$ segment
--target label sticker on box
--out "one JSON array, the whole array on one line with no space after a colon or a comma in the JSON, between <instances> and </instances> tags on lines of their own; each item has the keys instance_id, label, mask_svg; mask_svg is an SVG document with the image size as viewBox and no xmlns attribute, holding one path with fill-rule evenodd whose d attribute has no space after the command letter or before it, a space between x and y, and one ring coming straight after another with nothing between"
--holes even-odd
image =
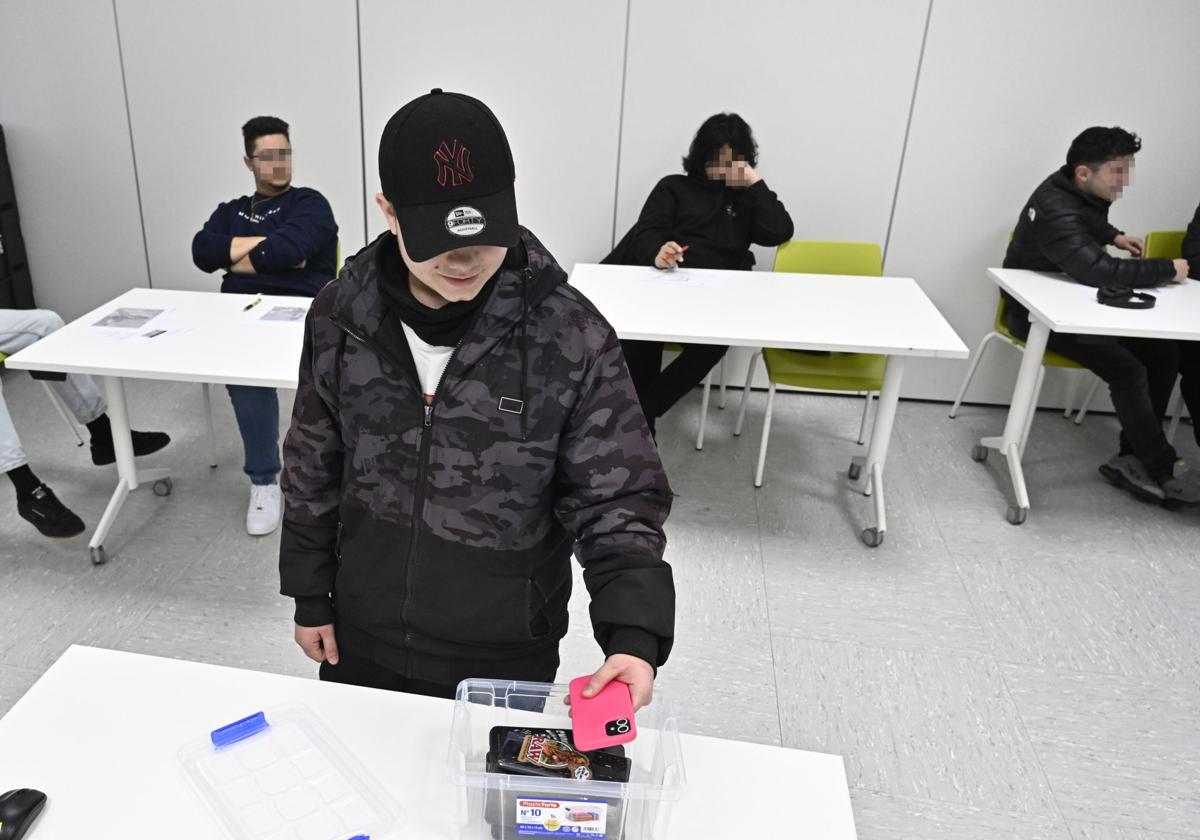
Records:
<instances>
[{"instance_id":1,"label":"label sticker on box","mask_svg":"<svg viewBox=\"0 0 1200 840\"><path fill-rule=\"evenodd\" d=\"M600 840L606 836L606 817L607 803L561 800L516 798L516 833L521 836L549 837L564 836L585 837Z\"/></svg>"}]
</instances>

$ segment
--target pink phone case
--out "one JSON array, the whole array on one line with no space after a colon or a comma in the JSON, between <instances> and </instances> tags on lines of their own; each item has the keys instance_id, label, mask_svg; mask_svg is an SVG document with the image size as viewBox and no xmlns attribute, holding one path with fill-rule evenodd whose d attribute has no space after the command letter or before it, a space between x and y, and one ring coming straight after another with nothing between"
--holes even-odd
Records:
<instances>
[{"instance_id":1,"label":"pink phone case","mask_svg":"<svg viewBox=\"0 0 1200 840\"><path fill-rule=\"evenodd\" d=\"M573 740L578 749L588 751L630 742L637 738L637 733L630 692L626 684L615 680L609 683L592 699L584 699L581 693L591 679L590 675L576 678L569 683L571 701Z\"/></svg>"}]
</instances>

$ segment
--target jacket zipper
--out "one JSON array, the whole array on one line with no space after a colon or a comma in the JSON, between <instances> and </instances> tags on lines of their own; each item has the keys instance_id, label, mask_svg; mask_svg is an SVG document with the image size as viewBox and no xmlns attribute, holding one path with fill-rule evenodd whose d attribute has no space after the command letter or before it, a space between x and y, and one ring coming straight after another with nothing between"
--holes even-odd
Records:
<instances>
[{"instance_id":1,"label":"jacket zipper","mask_svg":"<svg viewBox=\"0 0 1200 840\"><path fill-rule=\"evenodd\" d=\"M417 496L414 503L412 528L413 532L406 571L406 593L401 607L400 618L404 631L405 642L411 639L406 616L408 601L412 583L412 573L411 564L416 541L416 533L420 526L420 518L418 512L424 501L424 478L428 453L428 442L429 438L424 429L431 426L432 406L424 406L424 422L419 434L418 448L419 452L417 487ZM331 314L328 320L346 334L390 363L399 371L404 371L404 366L378 344L353 330ZM415 387L419 394L423 390L418 381Z\"/></svg>"},{"instance_id":2,"label":"jacket zipper","mask_svg":"<svg viewBox=\"0 0 1200 840\"><path fill-rule=\"evenodd\" d=\"M423 512L426 498L427 471L432 432L433 408L439 394L446 375L457 354L462 343L461 339L456 345L434 389L430 403L423 404L424 414L424 426L420 433L418 465L412 517L412 533L406 565L406 587L400 615L405 629L404 638L406 643L411 642L411 634L407 618L408 609L413 589L413 582L420 532L423 525ZM424 390L418 387L419 392Z\"/></svg>"}]
</instances>

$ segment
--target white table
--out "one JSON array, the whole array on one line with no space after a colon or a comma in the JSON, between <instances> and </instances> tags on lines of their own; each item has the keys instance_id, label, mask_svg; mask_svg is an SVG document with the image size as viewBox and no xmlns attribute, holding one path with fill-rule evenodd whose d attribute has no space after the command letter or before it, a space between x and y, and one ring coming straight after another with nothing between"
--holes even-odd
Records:
<instances>
[{"instance_id":1,"label":"white table","mask_svg":"<svg viewBox=\"0 0 1200 840\"><path fill-rule=\"evenodd\" d=\"M1102 305L1096 299L1097 289L1075 282L1065 275L1014 269L989 268L988 277L1029 310L1030 329L1002 436L982 437L972 452L974 460L983 461L989 450L996 449L1006 457L1015 498L1005 514L1009 522L1017 526L1026 520L1030 502L1021 462L1026 437L1035 412L1042 379L1042 362L1050 332L1160 339L1200 340L1200 283L1192 281L1179 285L1148 290L1158 298L1154 309L1132 310Z\"/></svg>"},{"instance_id":2,"label":"white table","mask_svg":"<svg viewBox=\"0 0 1200 840\"><path fill-rule=\"evenodd\" d=\"M26 786L44 791L50 799L29 837L36 840L170 837L174 840L212 840L222 832L183 777L177 754L180 747L219 726L266 707L295 700L311 708L405 811L409 820L403 838L454 838L457 828L431 815L453 811L457 791L445 770L453 703L449 701L201 664L76 646L69 649L0 721L0 791ZM801 836L831 840L854 840L856 835L841 757L684 734L682 748L688 781L684 798L672 807L670 838L729 838L745 836L748 802L763 803L750 810L767 818L786 812Z\"/></svg>"},{"instance_id":3,"label":"white table","mask_svg":"<svg viewBox=\"0 0 1200 840\"><path fill-rule=\"evenodd\" d=\"M848 276L690 269L664 273L649 267L576 264L569 282L582 291L608 319L621 338L761 348L765 347L879 354L888 356L876 419L865 459L853 459L849 481L855 490L874 497L875 525L861 532L864 544L878 546L887 528L882 477L907 356L966 359L969 350L914 280L907 278Z\"/></svg>"},{"instance_id":4,"label":"white table","mask_svg":"<svg viewBox=\"0 0 1200 840\"><path fill-rule=\"evenodd\" d=\"M304 322L264 323L258 319L273 306L308 308L312 300L306 297L262 296L262 302L246 313L243 308L259 296L135 288L83 316L4 361L8 368L93 375L103 379L112 429L119 481L88 545L93 563L105 563L104 541L128 493L147 483L155 484L155 492L166 495L172 488L167 469L138 469L134 461L123 379L132 378L290 388L296 388ZM164 320L178 329L154 338L113 339L92 326L119 306L171 310Z\"/></svg>"}]
</instances>

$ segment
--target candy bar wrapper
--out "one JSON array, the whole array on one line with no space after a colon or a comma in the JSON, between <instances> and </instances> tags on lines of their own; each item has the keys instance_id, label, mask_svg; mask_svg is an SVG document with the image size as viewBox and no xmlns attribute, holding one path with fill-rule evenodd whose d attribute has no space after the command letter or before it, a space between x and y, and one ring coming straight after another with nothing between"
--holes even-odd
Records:
<instances>
[{"instance_id":1,"label":"candy bar wrapper","mask_svg":"<svg viewBox=\"0 0 1200 840\"><path fill-rule=\"evenodd\" d=\"M513 832L516 820L515 801L518 796L525 798L544 796L538 791L536 777L562 778L590 781L628 782L632 764L621 745L584 753L575 748L569 729L548 729L496 726L489 732L489 751L486 757L486 772L530 777L528 785L513 786L504 791L489 789L486 796L485 819L493 828L493 836L507 836L504 831ZM610 829L607 837L616 839L622 836L622 800L581 794L574 797L580 800L607 804Z\"/></svg>"}]
</instances>

